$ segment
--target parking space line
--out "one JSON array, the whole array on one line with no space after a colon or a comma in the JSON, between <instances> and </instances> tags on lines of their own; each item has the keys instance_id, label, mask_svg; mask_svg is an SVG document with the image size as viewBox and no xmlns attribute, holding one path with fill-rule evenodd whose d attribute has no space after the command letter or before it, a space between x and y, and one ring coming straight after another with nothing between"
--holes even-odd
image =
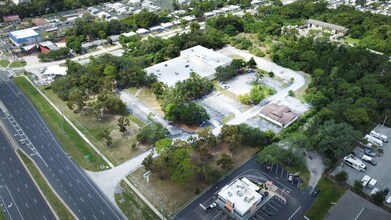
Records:
<instances>
[{"instance_id":1,"label":"parking space line","mask_svg":"<svg viewBox=\"0 0 391 220\"><path fill-rule=\"evenodd\" d=\"M277 206L281 208L282 208L282 206L278 204L273 200L270 202L272 202Z\"/></svg>"},{"instance_id":2,"label":"parking space line","mask_svg":"<svg viewBox=\"0 0 391 220\"><path fill-rule=\"evenodd\" d=\"M290 217L288 220L291 220L294 215L302 208L300 206Z\"/></svg>"},{"instance_id":3,"label":"parking space line","mask_svg":"<svg viewBox=\"0 0 391 220\"><path fill-rule=\"evenodd\" d=\"M269 203L267 205L277 211L278 211L278 209L271 205L269 201Z\"/></svg>"}]
</instances>

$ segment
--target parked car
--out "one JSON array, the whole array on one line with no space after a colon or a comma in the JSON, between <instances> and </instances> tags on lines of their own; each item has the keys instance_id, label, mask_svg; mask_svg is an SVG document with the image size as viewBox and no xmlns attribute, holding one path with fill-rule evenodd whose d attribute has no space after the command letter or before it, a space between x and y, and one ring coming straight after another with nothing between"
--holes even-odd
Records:
<instances>
[{"instance_id":1,"label":"parked car","mask_svg":"<svg viewBox=\"0 0 391 220\"><path fill-rule=\"evenodd\" d=\"M292 182L293 180L293 175L290 173L289 172L288 179L287 178L288 182Z\"/></svg>"},{"instance_id":2,"label":"parked car","mask_svg":"<svg viewBox=\"0 0 391 220\"><path fill-rule=\"evenodd\" d=\"M217 203L215 202L213 202L213 203L209 205L206 209L206 212L209 213L214 209L217 207Z\"/></svg>"},{"instance_id":3,"label":"parked car","mask_svg":"<svg viewBox=\"0 0 391 220\"><path fill-rule=\"evenodd\" d=\"M391 195L390 195L386 198L385 203L387 204L391 204Z\"/></svg>"},{"instance_id":4,"label":"parked car","mask_svg":"<svg viewBox=\"0 0 391 220\"><path fill-rule=\"evenodd\" d=\"M384 191L384 195L387 196L387 195L390 191L390 189L389 188L385 188Z\"/></svg>"},{"instance_id":5,"label":"parked car","mask_svg":"<svg viewBox=\"0 0 391 220\"><path fill-rule=\"evenodd\" d=\"M373 151L369 149L365 149L364 152L366 155L374 157L376 156L376 153Z\"/></svg>"},{"instance_id":6,"label":"parked car","mask_svg":"<svg viewBox=\"0 0 391 220\"><path fill-rule=\"evenodd\" d=\"M312 195L313 197L317 197L320 192L321 191L317 188L316 187L312 193Z\"/></svg>"}]
</instances>

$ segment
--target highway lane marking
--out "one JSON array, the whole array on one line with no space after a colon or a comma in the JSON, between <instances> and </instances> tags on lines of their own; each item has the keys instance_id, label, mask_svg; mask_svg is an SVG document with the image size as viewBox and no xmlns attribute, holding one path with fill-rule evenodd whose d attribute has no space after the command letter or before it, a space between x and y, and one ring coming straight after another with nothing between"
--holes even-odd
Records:
<instances>
[{"instance_id":1,"label":"highway lane marking","mask_svg":"<svg viewBox=\"0 0 391 220\"><path fill-rule=\"evenodd\" d=\"M302 208L300 206L290 217L288 220L291 220L294 215Z\"/></svg>"},{"instance_id":2,"label":"highway lane marking","mask_svg":"<svg viewBox=\"0 0 391 220\"><path fill-rule=\"evenodd\" d=\"M95 192L103 202L107 208L109 208L112 213L116 216L116 219L122 219L110 205L106 199L104 199L97 189L96 186L91 183L90 179L86 177L86 175L81 172L80 168L78 168L69 158L69 161L75 168L79 173ZM49 134L49 137L53 140L56 145L57 149L61 151L65 154L64 150L59 143L54 137L47 125L46 125L41 117L38 117L38 120L42 123L45 128L45 132ZM28 112L30 112L33 114L35 114L34 117L39 114L35 108L33 106L30 100L28 100L26 96L23 94L21 94L22 95L18 98L22 98L23 101L30 103L26 106L31 107L32 111L28 109ZM49 167L48 166L42 157L38 153L38 155L43 161L47 167ZM57 156L59 157L58 153Z\"/></svg>"},{"instance_id":3,"label":"highway lane marking","mask_svg":"<svg viewBox=\"0 0 391 220\"><path fill-rule=\"evenodd\" d=\"M104 215L106 214L102 211L104 210L100 210L103 215Z\"/></svg>"},{"instance_id":4,"label":"highway lane marking","mask_svg":"<svg viewBox=\"0 0 391 220\"><path fill-rule=\"evenodd\" d=\"M81 196L80 199L84 204L84 201Z\"/></svg>"},{"instance_id":5,"label":"highway lane marking","mask_svg":"<svg viewBox=\"0 0 391 220\"><path fill-rule=\"evenodd\" d=\"M13 202L14 205L15 203L15 207L16 207L18 212L23 220L24 218L21 213L18 206L15 201L12 195L9 190L7 185L5 185L7 191L11 198Z\"/></svg>"},{"instance_id":6,"label":"highway lane marking","mask_svg":"<svg viewBox=\"0 0 391 220\"><path fill-rule=\"evenodd\" d=\"M37 204L37 202L35 198L33 199L36 204Z\"/></svg>"},{"instance_id":7,"label":"highway lane marking","mask_svg":"<svg viewBox=\"0 0 391 220\"><path fill-rule=\"evenodd\" d=\"M89 194L87 194L90 199L92 199L91 195Z\"/></svg>"},{"instance_id":8,"label":"highway lane marking","mask_svg":"<svg viewBox=\"0 0 391 220\"><path fill-rule=\"evenodd\" d=\"M93 214L94 219L98 220L97 219L95 215L94 216Z\"/></svg>"}]
</instances>

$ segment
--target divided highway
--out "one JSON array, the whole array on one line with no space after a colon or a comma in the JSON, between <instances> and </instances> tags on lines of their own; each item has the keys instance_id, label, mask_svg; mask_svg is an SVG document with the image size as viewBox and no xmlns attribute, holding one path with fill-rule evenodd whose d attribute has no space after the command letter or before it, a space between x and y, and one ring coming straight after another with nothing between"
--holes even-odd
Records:
<instances>
[{"instance_id":1,"label":"divided highway","mask_svg":"<svg viewBox=\"0 0 391 220\"><path fill-rule=\"evenodd\" d=\"M0 169L0 201L1 207L7 219L46 219L51 220L56 218L35 185L19 159L16 154L13 147L11 146L0 127L0 162L1 160ZM0 116L4 117L1 111Z\"/></svg>"},{"instance_id":2,"label":"divided highway","mask_svg":"<svg viewBox=\"0 0 391 220\"><path fill-rule=\"evenodd\" d=\"M11 80L0 79L0 99L8 110L10 114L6 119L1 118L7 126L20 142L26 153L30 154L54 189L67 205L79 219L108 219L112 220L125 218L119 209L114 205L108 199L91 180L85 173L67 154L63 149L56 138L33 106L27 98Z\"/></svg>"}]
</instances>

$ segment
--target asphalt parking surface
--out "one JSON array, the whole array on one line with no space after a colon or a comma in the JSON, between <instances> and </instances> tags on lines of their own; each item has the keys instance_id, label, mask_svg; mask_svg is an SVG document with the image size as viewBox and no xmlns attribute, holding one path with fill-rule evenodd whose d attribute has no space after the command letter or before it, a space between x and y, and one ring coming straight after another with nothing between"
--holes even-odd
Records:
<instances>
[{"instance_id":1,"label":"asphalt parking surface","mask_svg":"<svg viewBox=\"0 0 391 220\"><path fill-rule=\"evenodd\" d=\"M382 156L378 154L374 158L377 162L376 167L367 162L363 161L367 166L367 171L363 172L358 171L344 164L341 165L343 166L339 166L333 171L332 176L343 170L348 173L348 178L347 183L353 187L355 180L361 180L366 175L379 181L375 187L381 190L385 188L391 188L391 175L389 175L391 172L391 142L387 142L389 143L384 143L382 148L384 152ZM391 128L385 127L381 125L377 125L374 130L383 134L389 137L390 140L391 134ZM354 151L356 155L361 161L364 154L364 149L361 147L357 147ZM362 192L369 194L373 190L366 187Z\"/></svg>"},{"instance_id":2,"label":"asphalt parking surface","mask_svg":"<svg viewBox=\"0 0 391 220\"><path fill-rule=\"evenodd\" d=\"M269 171L264 164L258 164L255 159L255 156L248 161L202 194L186 207L177 214L175 218L177 220L192 220L229 219L233 219L221 208L217 207L212 212L208 213L203 209L207 207L214 201L213 196L218 193L221 188L235 179L245 177L253 181L273 181L273 184L280 188L283 192L283 194L287 200L287 204L282 204L276 197L266 201L266 204L273 213L273 216L268 216L260 209L253 215L252 219L267 219L289 220L302 219L305 213L311 206L315 200L315 198L311 196L312 189L310 188L303 190L299 189L297 184L287 181L289 172L279 166L274 165Z\"/></svg>"}]
</instances>

